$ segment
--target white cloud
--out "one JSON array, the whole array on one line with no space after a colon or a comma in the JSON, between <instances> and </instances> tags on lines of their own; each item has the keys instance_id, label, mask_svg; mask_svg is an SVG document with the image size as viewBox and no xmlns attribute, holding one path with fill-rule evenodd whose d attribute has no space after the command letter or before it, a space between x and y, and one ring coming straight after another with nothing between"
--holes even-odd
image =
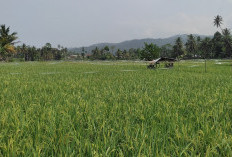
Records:
<instances>
[{"instance_id":1,"label":"white cloud","mask_svg":"<svg viewBox=\"0 0 232 157\"><path fill-rule=\"evenodd\" d=\"M180 13L166 18L160 19L158 20L160 21L153 20L155 21L141 21L137 23L136 22L136 26L140 28L140 31L137 32L142 36L145 37L168 37L172 35L181 34L193 34L212 35L216 30L216 29L213 25L213 21L212 17L204 16L196 16L188 15L184 13ZM132 24L131 23L131 28L133 28Z\"/></svg>"}]
</instances>

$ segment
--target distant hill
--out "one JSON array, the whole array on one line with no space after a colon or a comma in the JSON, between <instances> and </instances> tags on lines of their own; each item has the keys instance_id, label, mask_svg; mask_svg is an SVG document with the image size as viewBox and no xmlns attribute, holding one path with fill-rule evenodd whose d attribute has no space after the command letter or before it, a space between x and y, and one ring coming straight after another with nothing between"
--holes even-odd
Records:
<instances>
[{"instance_id":1,"label":"distant hill","mask_svg":"<svg viewBox=\"0 0 232 157\"><path fill-rule=\"evenodd\" d=\"M185 43L186 43L188 34L183 34L181 35L177 35L167 38L160 39L162 38L156 39L149 38L145 39L138 39L130 40L118 43L104 43L94 44L90 46L86 47L84 47L88 54L89 53L94 49L97 47L100 49L104 48L105 46L109 46L109 48L113 46L114 48L114 53L117 49L124 50L128 50L132 48L136 49L141 48L143 48L145 42L149 44L151 43L155 44L160 47L164 45L169 44L174 45L175 41L178 37L181 37L184 44ZM71 48L68 50L74 53L81 53L82 49L82 47L78 47L80 48ZM194 34L195 37L199 36L202 38L208 37L204 35L200 35Z\"/></svg>"}]
</instances>

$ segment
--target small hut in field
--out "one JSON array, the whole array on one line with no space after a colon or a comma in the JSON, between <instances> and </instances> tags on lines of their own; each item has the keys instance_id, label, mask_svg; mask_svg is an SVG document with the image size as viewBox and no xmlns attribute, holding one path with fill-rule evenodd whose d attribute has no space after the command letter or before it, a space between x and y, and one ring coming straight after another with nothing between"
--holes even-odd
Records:
<instances>
[{"instance_id":1,"label":"small hut in field","mask_svg":"<svg viewBox=\"0 0 232 157\"><path fill-rule=\"evenodd\" d=\"M159 68L160 67L160 63L164 63L164 67L166 68L170 68L174 66L174 62L177 60L173 58L162 57L151 61L149 61L149 66L148 64L147 68L152 69Z\"/></svg>"}]
</instances>

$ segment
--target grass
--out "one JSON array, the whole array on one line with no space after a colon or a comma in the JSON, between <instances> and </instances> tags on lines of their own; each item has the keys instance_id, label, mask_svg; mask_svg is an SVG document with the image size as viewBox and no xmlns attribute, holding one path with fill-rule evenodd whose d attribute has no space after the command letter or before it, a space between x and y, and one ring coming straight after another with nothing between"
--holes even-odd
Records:
<instances>
[{"instance_id":1,"label":"grass","mask_svg":"<svg viewBox=\"0 0 232 157\"><path fill-rule=\"evenodd\" d=\"M204 73L204 62L200 61L184 61L180 63L180 68L176 67L168 70L161 69L155 70L148 70L144 64L139 62L39 62L17 63L0 63L0 69L0 156L128 156L232 156L232 73L230 63L214 64L221 61L208 61L207 66L207 73Z\"/></svg>"}]
</instances>

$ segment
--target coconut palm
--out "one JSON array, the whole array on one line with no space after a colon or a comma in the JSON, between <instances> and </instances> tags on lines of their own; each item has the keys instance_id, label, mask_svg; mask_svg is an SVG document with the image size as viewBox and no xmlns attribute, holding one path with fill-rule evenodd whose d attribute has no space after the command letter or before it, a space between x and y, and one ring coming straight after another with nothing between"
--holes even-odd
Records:
<instances>
[{"instance_id":1,"label":"coconut palm","mask_svg":"<svg viewBox=\"0 0 232 157\"><path fill-rule=\"evenodd\" d=\"M10 27L5 28L7 27L5 25L1 25L0 28L0 55L1 55L3 60L6 60L7 56L11 55L12 53L16 52L14 46L15 42L14 41L18 38L16 37L17 33L15 32L14 32L10 34Z\"/></svg>"},{"instance_id":2,"label":"coconut palm","mask_svg":"<svg viewBox=\"0 0 232 157\"><path fill-rule=\"evenodd\" d=\"M230 29L226 28L222 30L222 34L225 36L230 36L231 34Z\"/></svg>"},{"instance_id":3,"label":"coconut palm","mask_svg":"<svg viewBox=\"0 0 232 157\"><path fill-rule=\"evenodd\" d=\"M189 36L188 34L188 39L185 45L186 45L186 49L190 56L193 56L195 59L197 50L197 44L195 38L191 33Z\"/></svg>"},{"instance_id":4,"label":"coconut palm","mask_svg":"<svg viewBox=\"0 0 232 157\"><path fill-rule=\"evenodd\" d=\"M183 43L181 38L179 37L178 37L175 42L174 49L174 50L176 53L177 58L178 58L182 55L184 54L183 47Z\"/></svg>"},{"instance_id":5,"label":"coconut palm","mask_svg":"<svg viewBox=\"0 0 232 157\"><path fill-rule=\"evenodd\" d=\"M228 58L229 56L231 60L232 54L232 38L230 30L227 28L223 29L222 32L223 36L224 44L225 51L228 56Z\"/></svg>"},{"instance_id":6,"label":"coconut palm","mask_svg":"<svg viewBox=\"0 0 232 157\"><path fill-rule=\"evenodd\" d=\"M23 43L23 45L21 47L21 53L23 54L25 62L26 61L28 61L28 46L27 45Z\"/></svg>"},{"instance_id":7,"label":"coconut palm","mask_svg":"<svg viewBox=\"0 0 232 157\"><path fill-rule=\"evenodd\" d=\"M12 44L12 45L16 43L14 41L18 38L16 37L17 33L15 32L14 32L10 34L10 27L7 27L7 29L5 25L1 25L0 28L0 42L1 46L7 45L8 44Z\"/></svg>"},{"instance_id":8,"label":"coconut palm","mask_svg":"<svg viewBox=\"0 0 232 157\"><path fill-rule=\"evenodd\" d=\"M223 23L223 19L220 15L216 15L218 16L215 16L214 21L214 26L218 27L216 28L220 27L221 29L221 24Z\"/></svg>"},{"instance_id":9,"label":"coconut palm","mask_svg":"<svg viewBox=\"0 0 232 157\"><path fill-rule=\"evenodd\" d=\"M200 47L200 48L203 53L202 55L204 56L205 64L205 73L206 71L206 59L209 57L212 50L212 43L210 38L207 37L203 40L202 41Z\"/></svg>"},{"instance_id":10,"label":"coconut palm","mask_svg":"<svg viewBox=\"0 0 232 157\"><path fill-rule=\"evenodd\" d=\"M221 26L223 20L221 16L219 15L217 15L214 20L214 27L215 25L218 29L219 26L222 31L223 37L224 47L227 55L231 57L232 45L232 39L230 31L228 28L222 29Z\"/></svg>"},{"instance_id":11,"label":"coconut palm","mask_svg":"<svg viewBox=\"0 0 232 157\"><path fill-rule=\"evenodd\" d=\"M175 58L176 56L178 60L178 68L179 70L179 66L180 56L184 54L183 45L183 43L181 37L178 37L175 42L175 45L173 46L173 50L175 54Z\"/></svg>"},{"instance_id":12,"label":"coconut palm","mask_svg":"<svg viewBox=\"0 0 232 157\"><path fill-rule=\"evenodd\" d=\"M229 51L226 52L230 53L228 55L230 56L231 55L232 45L232 39L230 31L228 28L226 28L222 30L223 37L224 43L225 48Z\"/></svg>"}]
</instances>

